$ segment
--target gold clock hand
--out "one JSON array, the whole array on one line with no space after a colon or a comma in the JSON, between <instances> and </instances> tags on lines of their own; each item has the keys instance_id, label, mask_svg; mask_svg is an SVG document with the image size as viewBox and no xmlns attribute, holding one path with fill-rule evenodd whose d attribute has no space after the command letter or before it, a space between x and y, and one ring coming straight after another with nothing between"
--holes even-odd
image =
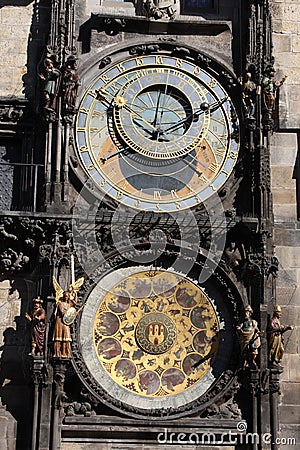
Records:
<instances>
[{"instance_id":1,"label":"gold clock hand","mask_svg":"<svg viewBox=\"0 0 300 450\"><path fill-rule=\"evenodd\" d=\"M200 115L208 111L213 112L215 112L228 98L229 97L224 97L223 99L217 102L214 102L210 104L205 102L201 104L199 109L195 110L195 112L189 115L175 124L166 129L160 131L164 134L169 134L169 132L175 131L175 130L186 122L190 119L193 118L193 120L198 119Z\"/></svg>"},{"instance_id":2,"label":"gold clock hand","mask_svg":"<svg viewBox=\"0 0 300 450\"><path fill-rule=\"evenodd\" d=\"M125 109L148 125L151 128L157 132L157 128L150 123L145 119L138 113L132 109L133 108L126 104L126 98L119 94L115 96L104 89L103 88L99 88L99 89L95 91L97 96L96 98L101 101L104 101L109 102L107 96L111 98L111 100L113 100L115 106L119 108L123 108Z\"/></svg>"},{"instance_id":3,"label":"gold clock hand","mask_svg":"<svg viewBox=\"0 0 300 450\"><path fill-rule=\"evenodd\" d=\"M118 155L122 153L127 150L132 150L130 151L134 150L133 151L135 150L128 148L130 147L125 147L113 153L103 157L99 158L102 164L106 164L104 163L113 157Z\"/></svg>"}]
</instances>

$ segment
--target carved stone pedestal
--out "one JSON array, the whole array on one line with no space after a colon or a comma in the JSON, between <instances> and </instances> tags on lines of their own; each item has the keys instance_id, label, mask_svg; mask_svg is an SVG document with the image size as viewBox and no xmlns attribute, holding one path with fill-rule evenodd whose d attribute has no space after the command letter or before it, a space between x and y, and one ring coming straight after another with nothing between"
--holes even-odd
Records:
<instances>
[{"instance_id":1,"label":"carved stone pedestal","mask_svg":"<svg viewBox=\"0 0 300 450\"><path fill-rule=\"evenodd\" d=\"M271 450L278 450L279 448L278 444L276 443L278 436L279 419L278 414L278 398L281 393L280 390L280 376L283 371L284 370L280 367L276 368L271 368L269 372L269 385L270 407L270 419L272 439Z\"/></svg>"}]
</instances>

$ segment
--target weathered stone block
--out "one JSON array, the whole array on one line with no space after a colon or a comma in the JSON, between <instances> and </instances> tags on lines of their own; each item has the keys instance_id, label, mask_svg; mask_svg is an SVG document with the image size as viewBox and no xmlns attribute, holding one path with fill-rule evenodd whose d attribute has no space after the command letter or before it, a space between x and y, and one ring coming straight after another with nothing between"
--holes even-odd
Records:
<instances>
[{"instance_id":1,"label":"weathered stone block","mask_svg":"<svg viewBox=\"0 0 300 450\"><path fill-rule=\"evenodd\" d=\"M284 33L291 34L297 34L298 30L298 25L296 21L291 21L281 20L275 19L273 23L273 28L274 32Z\"/></svg>"},{"instance_id":2,"label":"weathered stone block","mask_svg":"<svg viewBox=\"0 0 300 450\"><path fill-rule=\"evenodd\" d=\"M278 34L274 34L273 37L273 42L275 49L276 47L276 52L290 52L291 50L291 36L287 35Z\"/></svg>"},{"instance_id":3,"label":"weathered stone block","mask_svg":"<svg viewBox=\"0 0 300 450\"><path fill-rule=\"evenodd\" d=\"M292 52L300 52L300 36L298 35L293 35L295 36L291 36L292 40L291 42L292 46Z\"/></svg>"},{"instance_id":4,"label":"weathered stone block","mask_svg":"<svg viewBox=\"0 0 300 450\"><path fill-rule=\"evenodd\" d=\"M282 221L283 220L297 220L297 210L296 205L286 204L287 205L274 204L274 209L273 207L274 213L274 219Z\"/></svg>"},{"instance_id":5,"label":"weathered stone block","mask_svg":"<svg viewBox=\"0 0 300 450\"><path fill-rule=\"evenodd\" d=\"M32 1L32 5L26 6L28 7L16 8L11 6L7 6L2 8L1 21L4 24L15 25L20 24L25 25L23 24L28 24L29 27L31 23L32 13L32 7L33 3Z\"/></svg>"},{"instance_id":6,"label":"weathered stone block","mask_svg":"<svg viewBox=\"0 0 300 450\"><path fill-rule=\"evenodd\" d=\"M271 168L271 177L272 183L271 183L273 188L282 188L293 189L295 188L294 171L294 167L292 166L285 166L283 167L279 166L274 166L272 167Z\"/></svg>"},{"instance_id":7,"label":"weathered stone block","mask_svg":"<svg viewBox=\"0 0 300 450\"><path fill-rule=\"evenodd\" d=\"M298 126L299 124L300 115L299 108L299 98L290 98L288 104L289 110L289 114L291 117L292 118L297 121L298 119ZM298 108L297 110L297 106L298 104Z\"/></svg>"},{"instance_id":8,"label":"weathered stone block","mask_svg":"<svg viewBox=\"0 0 300 450\"><path fill-rule=\"evenodd\" d=\"M286 406L282 405L280 408L280 422L284 424L298 424L300 419L300 406L296 405L290 406Z\"/></svg>"},{"instance_id":9,"label":"weathered stone block","mask_svg":"<svg viewBox=\"0 0 300 450\"><path fill-rule=\"evenodd\" d=\"M278 245L282 245L283 242L284 244L285 245L295 247L300 247L300 230L292 230L294 229L288 230L276 228L275 228L274 232L275 244ZM299 253L299 257L300 259L300 255Z\"/></svg>"},{"instance_id":10,"label":"weathered stone block","mask_svg":"<svg viewBox=\"0 0 300 450\"><path fill-rule=\"evenodd\" d=\"M284 269L280 267L278 272L278 276L276 280L276 284L277 288L290 288L294 290L299 285L297 269ZM276 245L284 245L284 240L280 241L280 240L275 234L275 239ZM276 234L276 230L275 228L275 232Z\"/></svg>"},{"instance_id":11,"label":"weathered stone block","mask_svg":"<svg viewBox=\"0 0 300 450\"><path fill-rule=\"evenodd\" d=\"M300 300L300 288L290 287L292 288L286 288L288 287L282 288L278 287L276 291L276 295L277 303L281 305L295 305L299 304Z\"/></svg>"},{"instance_id":12,"label":"weathered stone block","mask_svg":"<svg viewBox=\"0 0 300 450\"><path fill-rule=\"evenodd\" d=\"M283 364L285 365L287 360L288 362L288 376L289 376L288 380L294 382L300 382L300 373L299 369L300 365L300 355L298 354L285 354L284 356L284 360ZM284 422L287 423L289 422Z\"/></svg>"},{"instance_id":13,"label":"weathered stone block","mask_svg":"<svg viewBox=\"0 0 300 450\"><path fill-rule=\"evenodd\" d=\"M300 249L298 248L291 248L284 246L277 246L276 249L276 254L283 268L294 268L292 267L299 268L300 266L300 259L299 255Z\"/></svg>"},{"instance_id":14,"label":"weathered stone block","mask_svg":"<svg viewBox=\"0 0 300 450\"><path fill-rule=\"evenodd\" d=\"M300 53L278 53L276 57L276 61L277 67L282 67L286 68L291 67L300 67Z\"/></svg>"},{"instance_id":15,"label":"weathered stone block","mask_svg":"<svg viewBox=\"0 0 300 450\"><path fill-rule=\"evenodd\" d=\"M297 446L300 441L300 430L298 424L294 425L290 425L281 423L280 428L280 433L279 433L281 440L281 449L284 450L296 450Z\"/></svg>"},{"instance_id":16,"label":"weathered stone block","mask_svg":"<svg viewBox=\"0 0 300 450\"><path fill-rule=\"evenodd\" d=\"M295 133L274 133L271 139L271 165L275 166L278 165L290 166L294 166L296 160L297 154L297 137ZM299 87L299 97L300 95L300 85Z\"/></svg>"},{"instance_id":17,"label":"weathered stone block","mask_svg":"<svg viewBox=\"0 0 300 450\"><path fill-rule=\"evenodd\" d=\"M282 14L284 19L293 21L298 19L300 15L300 5L298 1L294 1L289 4L287 2L283 3L282 8Z\"/></svg>"},{"instance_id":18,"label":"weathered stone block","mask_svg":"<svg viewBox=\"0 0 300 450\"><path fill-rule=\"evenodd\" d=\"M17 426L16 420L11 416L11 414L2 407L0 407L0 446L1 450L15 450L16 446Z\"/></svg>"},{"instance_id":19,"label":"weathered stone block","mask_svg":"<svg viewBox=\"0 0 300 450\"><path fill-rule=\"evenodd\" d=\"M300 384L298 383L291 383L283 382L281 386L282 388L282 404L287 405L289 405L300 404Z\"/></svg>"},{"instance_id":20,"label":"weathered stone block","mask_svg":"<svg viewBox=\"0 0 300 450\"><path fill-rule=\"evenodd\" d=\"M299 18L300 11L300 7L298 3L294 1L294 2L290 3L290 4L286 2L282 3L276 3L272 2L271 5L272 13L275 20L278 19L282 19L288 21L293 21L297 19L297 15Z\"/></svg>"},{"instance_id":21,"label":"weathered stone block","mask_svg":"<svg viewBox=\"0 0 300 450\"><path fill-rule=\"evenodd\" d=\"M274 204L289 204L296 205L296 193L294 189L274 189L272 190L273 200Z\"/></svg>"}]
</instances>

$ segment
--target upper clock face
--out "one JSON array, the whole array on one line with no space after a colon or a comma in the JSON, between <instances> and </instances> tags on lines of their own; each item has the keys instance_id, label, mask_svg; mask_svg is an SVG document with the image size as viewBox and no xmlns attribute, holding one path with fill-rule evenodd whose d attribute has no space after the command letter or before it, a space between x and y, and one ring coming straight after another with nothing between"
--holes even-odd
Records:
<instances>
[{"instance_id":1,"label":"upper clock face","mask_svg":"<svg viewBox=\"0 0 300 450\"><path fill-rule=\"evenodd\" d=\"M146 211L167 212L190 208L205 201L225 183L232 171L238 156L239 144L238 120L234 107L227 93L217 80L193 62L165 54L153 54L140 57L132 57L110 66L89 86L80 105L76 122L77 145L81 162L89 176L104 193L127 206Z\"/></svg>"}]
</instances>

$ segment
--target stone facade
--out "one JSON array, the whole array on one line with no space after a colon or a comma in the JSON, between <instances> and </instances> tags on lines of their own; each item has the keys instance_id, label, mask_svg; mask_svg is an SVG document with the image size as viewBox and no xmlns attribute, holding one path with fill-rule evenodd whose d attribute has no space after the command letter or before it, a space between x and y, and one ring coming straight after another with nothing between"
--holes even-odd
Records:
<instances>
[{"instance_id":1,"label":"stone facade","mask_svg":"<svg viewBox=\"0 0 300 450\"><path fill-rule=\"evenodd\" d=\"M30 39L33 11L33 2L25 1L23 7L17 4L9 6L2 6L0 14L1 36L0 58L2 62L0 72L1 83L0 92L0 97L15 97L17 98L24 97L24 92L23 79L27 72L28 57L27 52Z\"/></svg>"},{"instance_id":2,"label":"stone facade","mask_svg":"<svg viewBox=\"0 0 300 450\"><path fill-rule=\"evenodd\" d=\"M300 360L299 351L299 331L300 293L299 276L300 272L299 197L299 133L300 119L299 106L300 84L299 76L300 70L300 50L299 46L300 32L300 6L298 2L292 1L272 1L273 21L273 31L275 64L280 74L286 74L288 78L280 93L279 104L279 128L272 138L271 163L273 201L274 205L275 235L276 254L280 262L279 276L277 282L277 302L284 306L283 323L290 323L295 325L295 329L287 334L285 341L286 351L284 358L284 371L282 377L282 392L280 414L282 436L289 437L295 437L299 443L300 437L298 426L300 419L300 411L298 394L300 386L299 369ZM282 447L291 450L294 446Z\"/></svg>"},{"instance_id":3,"label":"stone facade","mask_svg":"<svg viewBox=\"0 0 300 450\"><path fill-rule=\"evenodd\" d=\"M287 79L279 91L275 132L270 135L270 156L274 222L273 237L276 255L279 261L279 270L276 282L276 303L283 306L282 323L295 325L294 331L286 332L279 414L280 432L279 437L283 439L296 438L297 445L282 445L281 450L294 450L300 441L299 355L300 283L300 184L299 139L300 117L300 3L295 0L271 0L274 63L277 79L287 74ZM1 348L0 426L1 430L0 447L9 450L36 450L32 433L33 389L29 382L32 371L30 352L30 329L24 317L38 288L42 295L50 296L49 279L39 261L54 246L57 252L53 260L57 268L68 253L67 225L62 224L72 209L75 192L64 186L62 191L55 191L57 183L50 187L52 201L45 207L43 202L47 196L43 191L43 181L37 171L38 203L24 213L24 226L16 243L12 223L2 223L2 236L11 252L10 264L14 267L6 271L1 264L0 296L1 302L0 333L2 337ZM1 62L0 75L1 131L1 163L33 163L44 164L46 126L42 120L34 131L33 122L40 120L39 99L39 71L47 51L56 52L62 41L47 41L51 26L51 4L43 0L38 3L23 0L2 6L0 12L0 58ZM232 41L238 42L237 35L243 31L237 25L242 15L247 15L247 7L242 13L232 0L220 0L219 8L203 13L197 33L175 36L189 46L199 46L199 34L203 33L200 46L203 53L212 54L223 64L240 77L244 62L245 47L232 47ZM75 1L75 36L65 44L68 52L77 53L83 82L79 92L85 89L85 65L94 64L98 54L107 52L116 44L120 46L140 41L141 33L104 33L99 23L87 33L83 25L90 20L90 13L105 12L105 2L90 1ZM61 445L62 450L89 448L102 450L131 448L148 450L148 444L102 444L86 444L69 442L66 438ZM10 216L18 177L17 166L14 166L14 185L7 194L8 185L3 186L1 217ZM213 37L202 30L203 18L210 22L220 18L224 28ZM50 384L37 377L34 382L48 391L43 401L44 412L50 410L52 394ZM31 173L29 197L33 199L35 178L30 166L20 183L27 188L25 181ZM131 17L135 15L133 4L125 3L124 11ZM41 429L49 434L46 413L41 420ZM119 15L114 2L108 2L109 13ZM35 260L37 268L25 269L27 253L30 257L29 265ZM28 226L28 217L40 221L34 229ZM271 315L273 299L261 308ZM45 438L38 448L46 450L50 445ZM185 20L191 24L196 16L186 16ZM75 174L77 161L70 155ZM48 300L49 312L53 305L53 298ZM166 38L163 30L161 35L156 31L156 37ZM65 202L65 195L70 195L72 202ZM51 369L44 367L51 379ZM9 150L13 138L14 152ZM18 216L19 212L12 214L12 221ZM11 205L4 206L8 197ZM185 446L176 446L176 450L181 450ZM34 253L38 246L41 253ZM145 39L153 39L150 33ZM59 173L56 182L63 177ZM21 160L15 156L23 154ZM234 449L228 446L221 449ZM35 147L35 153L29 152ZM24 105L27 109L23 115ZM68 376L72 379L72 371Z\"/></svg>"}]
</instances>

